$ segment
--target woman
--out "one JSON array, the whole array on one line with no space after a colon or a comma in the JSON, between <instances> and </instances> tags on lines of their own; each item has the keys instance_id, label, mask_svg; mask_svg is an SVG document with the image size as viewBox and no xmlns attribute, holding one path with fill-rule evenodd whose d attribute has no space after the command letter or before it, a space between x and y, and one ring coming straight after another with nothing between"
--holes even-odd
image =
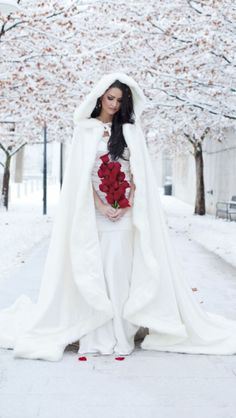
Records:
<instances>
[{"instance_id":1,"label":"woman","mask_svg":"<svg viewBox=\"0 0 236 418\"><path fill-rule=\"evenodd\" d=\"M236 322L204 311L194 297L187 281L178 270L178 265L169 242L166 224L161 208L154 176L142 131L139 125L139 118L145 104L143 93L133 79L122 73L107 74L101 79L74 114L75 130L52 234L37 304L33 305L29 299L22 295L11 308L0 312L0 346L14 348L14 356L55 361L62 358L65 347L70 343L80 340L79 353L91 352L129 354L134 350L134 335L142 326L150 329L140 347L144 349L191 353L214 354L234 354L236 350ZM128 200L130 205L125 208L114 208L106 199L107 194L100 187L105 168L100 166L108 157L111 162L119 162L129 185L123 198Z\"/></svg>"},{"instance_id":2,"label":"woman","mask_svg":"<svg viewBox=\"0 0 236 418\"><path fill-rule=\"evenodd\" d=\"M138 327L122 318L122 311L129 294L130 280L132 272L133 244L132 208L135 188L130 170L129 157L129 151L121 128L124 123L132 123L134 115L132 93L128 86L116 79L98 100L90 117L95 118L103 123L104 131L97 148L96 158L92 171L93 192L96 211L97 226L102 257L104 276L109 297L112 303L114 315L112 319L89 334L80 338L79 354L99 352L101 354L130 354L134 348L134 336ZM106 192L109 188L105 184L105 190L101 192L101 178L98 174L101 166L108 167L110 162L102 163L101 159L105 160L108 152L107 161L110 157L111 164L114 160L125 175L121 185L127 180L130 187L125 190L125 196L128 200L126 206L115 208L107 202Z\"/></svg>"}]
</instances>

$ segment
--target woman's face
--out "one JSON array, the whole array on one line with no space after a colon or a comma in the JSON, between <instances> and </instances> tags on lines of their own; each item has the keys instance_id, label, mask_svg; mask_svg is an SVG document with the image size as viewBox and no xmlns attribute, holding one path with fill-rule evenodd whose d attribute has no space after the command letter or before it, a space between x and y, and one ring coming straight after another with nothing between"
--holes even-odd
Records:
<instances>
[{"instance_id":1,"label":"woman's face","mask_svg":"<svg viewBox=\"0 0 236 418\"><path fill-rule=\"evenodd\" d=\"M108 114L106 115L113 116L120 109L122 98L122 92L119 88L113 87L112 87L105 92L101 99L102 111L103 114Z\"/></svg>"}]
</instances>

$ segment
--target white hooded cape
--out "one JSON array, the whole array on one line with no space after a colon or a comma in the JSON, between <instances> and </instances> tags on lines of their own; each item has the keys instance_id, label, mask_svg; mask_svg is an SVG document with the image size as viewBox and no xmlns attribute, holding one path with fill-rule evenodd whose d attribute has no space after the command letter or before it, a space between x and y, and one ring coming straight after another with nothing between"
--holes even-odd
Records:
<instances>
[{"instance_id":1,"label":"white hooded cape","mask_svg":"<svg viewBox=\"0 0 236 418\"><path fill-rule=\"evenodd\" d=\"M91 172L98 142L103 132L103 125L99 120L89 118L98 98L117 79L130 86L133 95L136 120L135 125L127 124L123 125L123 133L130 151L130 162L136 188L133 208L134 254L130 293L123 312L124 318L136 325L149 328L149 333L141 344L142 349L192 353L221 354L236 354L236 322L204 311L194 297L189 284L179 269L173 250L170 245L166 223L161 207L151 163L142 131L139 125L139 117L145 105L144 95L134 80L123 73L113 73L103 77L76 111L74 116L75 128L59 202L54 222L37 304L33 304L28 297L23 295L10 307L0 311L0 347L14 348L14 356L35 359L42 359L54 361L60 360L67 345L78 340L84 335L110 320L113 316L112 304L107 295L99 245L91 180Z\"/></svg>"}]
</instances>

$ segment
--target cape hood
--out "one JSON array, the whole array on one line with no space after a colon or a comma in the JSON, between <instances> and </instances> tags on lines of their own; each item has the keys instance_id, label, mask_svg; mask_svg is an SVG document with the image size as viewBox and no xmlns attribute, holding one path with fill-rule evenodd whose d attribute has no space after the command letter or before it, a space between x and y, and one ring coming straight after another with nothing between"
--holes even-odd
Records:
<instances>
[{"instance_id":1,"label":"cape hood","mask_svg":"<svg viewBox=\"0 0 236 418\"><path fill-rule=\"evenodd\" d=\"M82 119L89 118L96 104L98 98L101 97L114 81L117 80L129 86L132 92L134 105L134 110L136 121L140 116L146 104L146 99L142 91L134 79L123 73L116 72L118 73L111 73L103 76L100 80L94 87L91 92L87 95L85 99L79 107L75 110L74 115L74 122L76 125L78 121Z\"/></svg>"}]
</instances>

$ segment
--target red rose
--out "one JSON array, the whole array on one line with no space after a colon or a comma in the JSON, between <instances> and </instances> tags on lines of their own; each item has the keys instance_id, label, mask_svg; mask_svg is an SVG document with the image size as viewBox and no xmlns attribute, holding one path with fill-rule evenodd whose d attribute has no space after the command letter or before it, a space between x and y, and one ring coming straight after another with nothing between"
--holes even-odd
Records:
<instances>
[{"instance_id":1,"label":"red rose","mask_svg":"<svg viewBox=\"0 0 236 418\"><path fill-rule=\"evenodd\" d=\"M120 194L124 194L126 189L126 186L122 183L122 185L121 183L118 190L122 193Z\"/></svg>"},{"instance_id":2,"label":"red rose","mask_svg":"<svg viewBox=\"0 0 236 418\"><path fill-rule=\"evenodd\" d=\"M114 188L116 191L119 187L119 184L116 180L114 183Z\"/></svg>"},{"instance_id":3,"label":"red rose","mask_svg":"<svg viewBox=\"0 0 236 418\"><path fill-rule=\"evenodd\" d=\"M119 169L121 168L121 164L118 162L114 162L114 167L115 167Z\"/></svg>"},{"instance_id":4,"label":"red rose","mask_svg":"<svg viewBox=\"0 0 236 418\"><path fill-rule=\"evenodd\" d=\"M87 357L86 356L82 356L77 359L80 361L87 361Z\"/></svg>"},{"instance_id":5,"label":"red rose","mask_svg":"<svg viewBox=\"0 0 236 418\"><path fill-rule=\"evenodd\" d=\"M125 173L124 172L120 172L118 175L118 179L119 181L123 181L125 178Z\"/></svg>"},{"instance_id":6,"label":"red rose","mask_svg":"<svg viewBox=\"0 0 236 418\"><path fill-rule=\"evenodd\" d=\"M100 168L97 173L99 174L97 175L101 178L104 177L104 173L102 169Z\"/></svg>"},{"instance_id":7,"label":"red rose","mask_svg":"<svg viewBox=\"0 0 236 418\"><path fill-rule=\"evenodd\" d=\"M100 167L100 169L104 171L105 170L107 169L107 164L103 163L102 163Z\"/></svg>"},{"instance_id":8,"label":"red rose","mask_svg":"<svg viewBox=\"0 0 236 418\"><path fill-rule=\"evenodd\" d=\"M114 199L117 201L120 199L123 193L124 192L122 192L118 190L114 192Z\"/></svg>"},{"instance_id":9,"label":"red rose","mask_svg":"<svg viewBox=\"0 0 236 418\"><path fill-rule=\"evenodd\" d=\"M113 172L116 176L120 171L120 168L117 166L113 166L112 174Z\"/></svg>"},{"instance_id":10,"label":"red rose","mask_svg":"<svg viewBox=\"0 0 236 418\"><path fill-rule=\"evenodd\" d=\"M118 201L120 208L123 208L130 207L130 206L129 202L127 198L124 198L120 200L119 199L119 203Z\"/></svg>"},{"instance_id":11,"label":"red rose","mask_svg":"<svg viewBox=\"0 0 236 418\"><path fill-rule=\"evenodd\" d=\"M125 199L126 198L125 194L122 193L120 196L119 201Z\"/></svg>"},{"instance_id":12,"label":"red rose","mask_svg":"<svg viewBox=\"0 0 236 418\"><path fill-rule=\"evenodd\" d=\"M125 188L129 188L130 186L130 184L125 180L123 183L123 185Z\"/></svg>"},{"instance_id":13,"label":"red rose","mask_svg":"<svg viewBox=\"0 0 236 418\"><path fill-rule=\"evenodd\" d=\"M109 161L109 153L108 153L104 155L99 158L104 162L102 163L108 163Z\"/></svg>"},{"instance_id":14,"label":"red rose","mask_svg":"<svg viewBox=\"0 0 236 418\"><path fill-rule=\"evenodd\" d=\"M104 171L103 169L103 174L104 176L108 176L109 178L110 172L110 171L107 167Z\"/></svg>"},{"instance_id":15,"label":"red rose","mask_svg":"<svg viewBox=\"0 0 236 418\"><path fill-rule=\"evenodd\" d=\"M115 184L116 180L116 175L115 175L111 173L110 178L110 184L113 185Z\"/></svg>"},{"instance_id":16,"label":"red rose","mask_svg":"<svg viewBox=\"0 0 236 418\"><path fill-rule=\"evenodd\" d=\"M114 163L113 162L109 162L108 165L107 165L110 170L112 170L114 167Z\"/></svg>"},{"instance_id":17,"label":"red rose","mask_svg":"<svg viewBox=\"0 0 236 418\"><path fill-rule=\"evenodd\" d=\"M115 181L112 175L111 174L110 172L109 181L109 185L113 185Z\"/></svg>"},{"instance_id":18,"label":"red rose","mask_svg":"<svg viewBox=\"0 0 236 418\"><path fill-rule=\"evenodd\" d=\"M109 190L108 186L103 184L101 184L100 183L99 188L102 192L108 192Z\"/></svg>"},{"instance_id":19,"label":"red rose","mask_svg":"<svg viewBox=\"0 0 236 418\"><path fill-rule=\"evenodd\" d=\"M114 203L114 199L113 194L109 193L106 197L106 199L109 204L113 204Z\"/></svg>"}]
</instances>

